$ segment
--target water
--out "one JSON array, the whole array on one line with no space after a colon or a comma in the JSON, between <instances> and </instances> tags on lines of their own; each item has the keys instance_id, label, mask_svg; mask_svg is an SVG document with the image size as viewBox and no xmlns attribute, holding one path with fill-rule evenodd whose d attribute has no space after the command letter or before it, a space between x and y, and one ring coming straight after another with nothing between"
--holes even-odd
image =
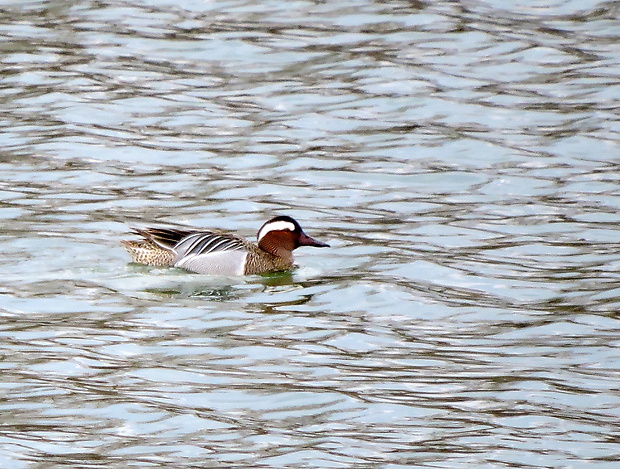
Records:
<instances>
[{"instance_id":1,"label":"water","mask_svg":"<svg viewBox=\"0 0 620 469\"><path fill-rule=\"evenodd\" d=\"M617 114L620 64L618 3L610 1L483 2L367 1L220 2L20 1L2 2L0 204L3 277L0 287L0 466L5 468L96 467L495 468L616 467L620 454L620 252L620 125ZM175 270L133 266L118 242L129 237L128 227L172 223L227 229L252 237L263 221L276 214L294 215L310 235L330 243L331 249L300 248L295 272L261 277L211 278Z\"/></svg>"}]
</instances>

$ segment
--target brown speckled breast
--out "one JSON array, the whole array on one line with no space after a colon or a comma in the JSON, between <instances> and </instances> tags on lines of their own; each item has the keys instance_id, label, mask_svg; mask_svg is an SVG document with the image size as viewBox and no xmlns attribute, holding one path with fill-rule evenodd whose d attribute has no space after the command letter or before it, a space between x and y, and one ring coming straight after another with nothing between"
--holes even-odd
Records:
<instances>
[{"instance_id":1,"label":"brown speckled breast","mask_svg":"<svg viewBox=\"0 0 620 469\"><path fill-rule=\"evenodd\" d=\"M293 267L293 259L292 257L288 259L271 254L248 242L247 251L248 249L248 255L246 260L245 275L249 275L260 274L268 272L272 272L288 270Z\"/></svg>"}]
</instances>

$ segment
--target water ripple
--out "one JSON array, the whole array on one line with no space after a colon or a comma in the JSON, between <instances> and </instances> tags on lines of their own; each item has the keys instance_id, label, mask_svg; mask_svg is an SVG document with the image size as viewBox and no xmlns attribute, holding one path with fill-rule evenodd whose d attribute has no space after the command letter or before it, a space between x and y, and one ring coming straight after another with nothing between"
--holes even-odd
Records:
<instances>
[{"instance_id":1,"label":"water ripple","mask_svg":"<svg viewBox=\"0 0 620 469\"><path fill-rule=\"evenodd\" d=\"M620 451L617 439L620 287L617 87L618 57L617 3L609 1L486 2L364 1L261 3L239 0L224 2L31 1L5 1L2 7L2 152L0 156L0 245L5 273L0 290L0 357L3 423L0 427L1 467L354 467L615 467ZM311 234L331 242L332 250L300 250L295 273L232 279L207 278L178 270L132 266L119 244L131 225L170 223L229 229L252 238L263 221L277 212L295 216Z\"/></svg>"}]
</instances>

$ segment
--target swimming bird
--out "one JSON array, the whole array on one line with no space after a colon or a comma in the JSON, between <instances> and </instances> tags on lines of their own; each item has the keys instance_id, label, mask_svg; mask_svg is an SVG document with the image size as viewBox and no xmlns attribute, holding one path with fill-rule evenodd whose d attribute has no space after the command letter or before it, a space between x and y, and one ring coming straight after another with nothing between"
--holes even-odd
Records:
<instances>
[{"instance_id":1,"label":"swimming bird","mask_svg":"<svg viewBox=\"0 0 620 469\"><path fill-rule=\"evenodd\" d=\"M143 229L131 228L134 233L139 235L144 239L137 241L122 240L121 243L131 256L134 262L151 266L166 266L177 267L200 274L223 275L248 275L287 270L293 267L293 250L301 246L330 247L327 243L320 242L305 234L298 222L288 216L277 216L263 224L257 235L257 245L237 235L217 230L201 230L166 228L147 228Z\"/></svg>"}]
</instances>

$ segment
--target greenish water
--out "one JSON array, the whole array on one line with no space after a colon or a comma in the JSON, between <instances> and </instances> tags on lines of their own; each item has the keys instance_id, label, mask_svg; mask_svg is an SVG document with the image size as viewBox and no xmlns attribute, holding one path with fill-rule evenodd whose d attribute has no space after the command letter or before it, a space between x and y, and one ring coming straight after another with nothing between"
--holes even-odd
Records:
<instances>
[{"instance_id":1,"label":"greenish water","mask_svg":"<svg viewBox=\"0 0 620 469\"><path fill-rule=\"evenodd\" d=\"M94 467L496 468L616 467L620 454L620 249L620 125L617 115L620 63L618 5L611 1L503 2L241 1L129 2L12 1L0 6L1 25L0 244L4 277L0 283L0 468ZM295 272L259 277L217 278L133 265L119 243L133 225L181 224L230 230L252 238L262 223L276 213L294 216L309 234L332 244L330 249L300 248Z\"/></svg>"}]
</instances>

